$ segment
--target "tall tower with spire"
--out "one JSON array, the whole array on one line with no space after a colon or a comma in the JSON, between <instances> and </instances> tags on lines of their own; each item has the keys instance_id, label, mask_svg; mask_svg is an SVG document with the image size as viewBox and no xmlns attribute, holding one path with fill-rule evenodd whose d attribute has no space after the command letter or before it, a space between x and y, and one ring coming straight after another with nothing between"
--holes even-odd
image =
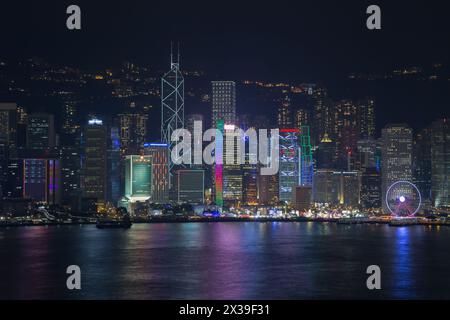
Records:
<instances>
[{"instance_id":1,"label":"tall tower with spire","mask_svg":"<svg viewBox=\"0 0 450 320\"><path fill-rule=\"evenodd\" d=\"M164 74L161 80L161 141L168 144L171 150L173 145L171 141L171 136L174 130L184 128L184 79L179 66L180 57L179 48L179 44L178 46L176 63L173 58L172 43L171 45L170 66L170 70ZM170 160L169 169L172 175L173 164Z\"/></svg>"}]
</instances>

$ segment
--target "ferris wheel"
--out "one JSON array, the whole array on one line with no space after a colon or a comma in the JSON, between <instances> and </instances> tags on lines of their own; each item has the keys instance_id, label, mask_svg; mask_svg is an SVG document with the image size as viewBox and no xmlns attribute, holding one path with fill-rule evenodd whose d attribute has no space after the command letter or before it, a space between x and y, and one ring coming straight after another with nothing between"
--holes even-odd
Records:
<instances>
[{"instance_id":1,"label":"ferris wheel","mask_svg":"<svg viewBox=\"0 0 450 320\"><path fill-rule=\"evenodd\" d=\"M411 217L415 215L419 210L422 203L421 194L417 187L412 183L408 181L397 181L391 185L388 189L386 193L385 200L386 205L388 209L393 216L400 217Z\"/></svg>"}]
</instances>

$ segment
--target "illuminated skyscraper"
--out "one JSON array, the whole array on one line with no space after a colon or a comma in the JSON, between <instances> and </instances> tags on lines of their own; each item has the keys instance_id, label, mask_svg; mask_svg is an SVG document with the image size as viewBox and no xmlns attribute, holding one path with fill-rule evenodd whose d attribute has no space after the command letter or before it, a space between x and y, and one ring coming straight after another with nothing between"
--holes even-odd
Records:
<instances>
[{"instance_id":1,"label":"illuminated skyscraper","mask_svg":"<svg viewBox=\"0 0 450 320\"><path fill-rule=\"evenodd\" d=\"M31 199L35 201L48 203L49 204L59 204L60 198L60 167L58 159L23 159L23 197Z\"/></svg>"},{"instance_id":2,"label":"illuminated skyscraper","mask_svg":"<svg viewBox=\"0 0 450 320\"><path fill-rule=\"evenodd\" d=\"M293 113L290 99L288 95L286 94L282 100L280 105L278 109L278 116L277 114L278 119L277 123L279 128L292 128L293 126Z\"/></svg>"},{"instance_id":3,"label":"illuminated skyscraper","mask_svg":"<svg viewBox=\"0 0 450 320\"><path fill-rule=\"evenodd\" d=\"M364 169L362 173L361 180L361 191L360 195L361 205L363 209L370 209L374 208L376 209L381 208L381 202L382 198L381 189L381 179L380 172L374 167L369 167Z\"/></svg>"},{"instance_id":4,"label":"illuminated skyscraper","mask_svg":"<svg viewBox=\"0 0 450 320\"><path fill-rule=\"evenodd\" d=\"M184 79L180 69L179 63L180 59L178 54L177 62L173 62L173 56L171 51L171 59L170 70L162 76L161 83L161 141L169 145L169 149L172 150L173 144L171 140L171 135L175 130L184 128ZM172 174L172 169L173 165L171 160L169 157L169 173Z\"/></svg>"},{"instance_id":5,"label":"illuminated skyscraper","mask_svg":"<svg viewBox=\"0 0 450 320\"><path fill-rule=\"evenodd\" d=\"M295 187L299 185L299 137L300 129L279 129L279 145L280 149L279 168L279 200L282 201L291 202L293 198L293 192Z\"/></svg>"},{"instance_id":6,"label":"illuminated skyscraper","mask_svg":"<svg viewBox=\"0 0 450 320\"><path fill-rule=\"evenodd\" d=\"M358 106L349 100L342 100L334 105L334 141L336 142L337 168L344 170L350 170L352 167L355 154L356 155L359 130L358 129Z\"/></svg>"},{"instance_id":7,"label":"illuminated skyscraper","mask_svg":"<svg viewBox=\"0 0 450 320\"><path fill-rule=\"evenodd\" d=\"M84 150L83 175L83 197L88 198L95 198L97 202L106 202L107 198L107 128L103 121L98 119L90 119L88 124L84 129L83 137L82 141Z\"/></svg>"},{"instance_id":8,"label":"illuminated skyscraper","mask_svg":"<svg viewBox=\"0 0 450 320\"><path fill-rule=\"evenodd\" d=\"M311 187L312 185L314 165L313 162L311 146L309 128L310 127L305 125L300 127L301 130L299 138L300 142L299 155L299 185L304 186Z\"/></svg>"},{"instance_id":9,"label":"illuminated skyscraper","mask_svg":"<svg viewBox=\"0 0 450 320\"><path fill-rule=\"evenodd\" d=\"M217 121L221 118L224 122L224 124L236 124L236 85L234 81L212 81L212 124L213 128L217 128Z\"/></svg>"},{"instance_id":10,"label":"illuminated skyscraper","mask_svg":"<svg viewBox=\"0 0 450 320\"><path fill-rule=\"evenodd\" d=\"M325 133L316 150L316 158L317 168L322 169L331 169L335 168L335 143L329 138L328 134Z\"/></svg>"},{"instance_id":11,"label":"illuminated skyscraper","mask_svg":"<svg viewBox=\"0 0 450 320\"><path fill-rule=\"evenodd\" d=\"M238 159L244 151L240 149L239 139L241 138L234 125L225 125L224 128L223 153L223 199L226 204L233 205L237 205L242 203L243 195L243 175L242 164L240 164ZM227 139L235 139L231 150L227 150L230 146L227 143ZM230 151L233 158L232 164L230 163L227 154Z\"/></svg>"},{"instance_id":12,"label":"illuminated skyscraper","mask_svg":"<svg viewBox=\"0 0 450 320\"><path fill-rule=\"evenodd\" d=\"M448 119L442 119L434 122L431 127L432 128L431 151L431 171L432 175L431 188L431 195L434 206L440 208L450 208L450 125Z\"/></svg>"},{"instance_id":13,"label":"illuminated skyscraper","mask_svg":"<svg viewBox=\"0 0 450 320\"><path fill-rule=\"evenodd\" d=\"M404 124L391 124L382 129L382 160L381 164L382 174L382 204L384 213L389 213L389 211L384 200L388 189L392 184L398 181L412 181L412 129L408 126Z\"/></svg>"},{"instance_id":14,"label":"illuminated skyscraper","mask_svg":"<svg viewBox=\"0 0 450 320\"><path fill-rule=\"evenodd\" d=\"M61 159L61 178L62 194L61 196L62 204L70 206L72 210L79 210L79 202L81 195L81 173L82 175L81 167L82 159L80 150L78 146L63 146L60 151Z\"/></svg>"},{"instance_id":15,"label":"illuminated skyscraper","mask_svg":"<svg viewBox=\"0 0 450 320\"><path fill-rule=\"evenodd\" d=\"M169 202L169 145L164 143L144 143L144 154L151 156L152 162L152 189L151 202L164 204Z\"/></svg>"},{"instance_id":16,"label":"illuminated skyscraper","mask_svg":"<svg viewBox=\"0 0 450 320\"><path fill-rule=\"evenodd\" d=\"M338 197L338 190L334 180L334 171L330 169L319 169L314 173L313 182L313 200L315 203L326 204L336 204Z\"/></svg>"},{"instance_id":17,"label":"illuminated skyscraper","mask_svg":"<svg viewBox=\"0 0 450 320\"><path fill-rule=\"evenodd\" d=\"M10 153L14 154L17 146L17 113L16 111L17 107L15 103L0 103L0 198L5 190L8 173L8 159L12 156Z\"/></svg>"},{"instance_id":18,"label":"illuminated skyscraper","mask_svg":"<svg viewBox=\"0 0 450 320\"><path fill-rule=\"evenodd\" d=\"M295 115L295 121L294 125L295 127L300 129L303 126L310 126L310 114L308 110L301 108L300 108L296 110Z\"/></svg>"},{"instance_id":19,"label":"illuminated skyscraper","mask_svg":"<svg viewBox=\"0 0 450 320\"><path fill-rule=\"evenodd\" d=\"M144 201L150 198L152 190L152 157L147 155L148 156L138 155L128 155L125 159L125 197L132 202L139 201Z\"/></svg>"},{"instance_id":20,"label":"illuminated skyscraper","mask_svg":"<svg viewBox=\"0 0 450 320\"><path fill-rule=\"evenodd\" d=\"M143 149L143 145L147 138L147 127L148 115L144 113L135 113L130 111L130 112L119 114L120 128L120 140L121 152L123 156L128 155L137 154L141 154Z\"/></svg>"},{"instance_id":21,"label":"illuminated skyscraper","mask_svg":"<svg viewBox=\"0 0 450 320\"><path fill-rule=\"evenodd\" d=\"M368 98L369 99L362 100L357 102L358 123L359 139L366 139L375 137L375 103L374 99Z\"/></svg>"},{"instance_id":22,"label":"illuminated skyscraper","mask_svg":"<svg viewBox=\"0 0 450 320\"><path fill-rule=\"evenodd\" d=\"M56 142L55 133L54 120L54 116L49 114L43 113L35 113L28 116L27 137L27 147L33 149L37 149L50 148L54 147Z\"/></svg>"},{"instance_id":23,"label":"illuminated skyscraper","mask_svg":"<svg viewBox=\"0 0 450 320\"><path fill-rule=\"evenodd\" d=\"M204 202L204 171L195 169L181 169L177 171L177 182L178 186L177 188L178 194L178 203L203 204Z\"/></svg>"},{"instance_id":24,"label":"illuminated skyscraper","mask_svg":"<svg viewBox=\"0 0 450 320\"><path fill-rule=\"evenodd\" d=\"M423 199L428 203L429 200L431 200L432 168L432 162L431 158L432 154L431 150L432 132L431 127L427 127L422 130L415 136L413 150L413 179L415 184L419 190Z\"/></svg>"}]
</instances>

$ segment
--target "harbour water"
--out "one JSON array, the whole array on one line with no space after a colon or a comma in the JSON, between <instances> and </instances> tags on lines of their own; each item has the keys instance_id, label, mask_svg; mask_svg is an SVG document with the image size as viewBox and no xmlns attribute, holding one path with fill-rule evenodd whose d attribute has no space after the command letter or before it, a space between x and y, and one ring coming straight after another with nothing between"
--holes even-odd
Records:
<instances>
[{"instance_id":1,"label":"harbour water","mask_svg":"<svg viewBox=\"0 0 450 320\"><path fill-rule=\"evenodd\" d=\"M98 229L93 225L80 225L0 228L0 299L435 299L450 298L450 227L426 226L391 227L385 224L369 224L347 225L332 223L294 222L226 222L220 223L172 223L134 224L131 229ZM66 287L66 267L77 264L81 269L81 290L70 291ZM368 290L366 286L366 267L377 264L381 269L381 290Z\"/></svg>"}]
</instances>

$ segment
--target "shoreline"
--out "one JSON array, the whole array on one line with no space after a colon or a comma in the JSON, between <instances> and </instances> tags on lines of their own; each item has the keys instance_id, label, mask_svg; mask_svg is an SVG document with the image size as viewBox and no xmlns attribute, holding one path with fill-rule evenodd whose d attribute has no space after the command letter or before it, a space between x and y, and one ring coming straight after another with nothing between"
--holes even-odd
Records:
<instances>
[{"instance_id":1,"label":"shoreline","mask_svg":"<svg viewBox=\"0 0 450 320\"><path fill-rule=\"evenodd\" d=\"M368 224L386 224L390 225L390 220L378 219L361 220L353 219L325 218L308 218L304 217L290 218L235 218L231 217L225 218L220 218L202 217L193 219L186 217L166 217L158 218L144 219L136 219L132 220L132 224L175 223L227 223L250 222L257 223L280 222L290 223L291 222L304 222L327 223L333 223L345 225ZM95 225L97 222L80 221L75 222L62 222L14 223L0 223L0 228L44 226L57 226L90 225ZM450 226L450 221L420 221L401 225L391 225L392 227L419 225L428 226Z\"/></svg>"}]
</instances>

